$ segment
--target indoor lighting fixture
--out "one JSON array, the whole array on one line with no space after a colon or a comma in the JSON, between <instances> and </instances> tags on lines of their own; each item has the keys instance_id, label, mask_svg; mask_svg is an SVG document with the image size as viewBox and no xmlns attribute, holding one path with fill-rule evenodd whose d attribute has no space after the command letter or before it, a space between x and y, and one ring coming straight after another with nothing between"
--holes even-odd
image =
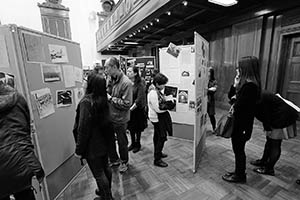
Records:
<instances>
[{"instance_id":1,"label":"indoor lighting fixture","mask_svg":"<svg viewBox=\"0 0 300 200\"><path fill-rule=\"evenodd\" d=\"M131 35L130 33L129 37L133 37L132 33Z\"/></svg>"},{"instance_id":2,"label":"indoor lighting fixture","mask_svg":"<svg viewBox=\"0 0 300 200\"><path fill-rule=\"evenodd\" d=\"M259 11L254 14L257 16L259 16L268 14L272 12L272 10L266 9Z\"/></svg>"},{"instance_id":3,"label":"indoor lighting fixture","mask_svg":"<svg viewBox=\"0 0 300 200\"><path fill-rule=\"evenodd\" d=\"M152 26L153 26L153 22L148 23Z\"/></svg>"},{"instance_id":4,"label":"indoor lighting fixture","mask_svg":"<svg viewBox=\"0 0 300 200\"><path fill-rule=\"evenodd\" d=\"M157 22L161 21L157 18L154 20Z\"/></svg>"},{"instance_id":5,"label":"indoor lighting fixture","mask_svg":"<svg viewBox=\"0 0 300 200\"><path fill-rule=\"evenodd\" d=\"M187 1L183 1L182 3L185 7L186 5L187 7L188 3Z\"/></svg>"},{"instance_id":6,"label":"indoor lighting fixture","mask_svg":"<svg viewBox=\"0 0 300 200\"><path fill-rule=\"evenodd\" d=\"M137 45L139 43L135 42L124 42L124 44L131 45Z\"/></svg>"},{"instance_id":7,"label":"indoor lighting fixture","mask_svg":"<svg viewBox=\"0 0 300 200\"><path fill-rule=\"evenodd\" d=\"M236 0L208 0L208 2L209 2L220 5L226 7L232 6L238 3L238 1Z\"/></svg>"},{"instance_id":8,"label":"indoor lighting fixture","mask_svg":"<svg viewBox=\"0 0 300 200\"><path fill-rule=\"evenodd\" d=\"M138 28L138 32L141 32L140 28L139 30Z\"/></svg>"},{"instance_id":9,"label":"indoor lighting fixture","mask_svg":"<svg viewBox=\"0 0 300 200\"><path fill-rule=\"evenodd\" d=\"M144 30L147 28L143 27L143 31Z\"/></svg>"},{"instance_id":10,"label":"indoor lighting fixture","mask_svg":"<svg viewBox=\"0 0 300 200\"><path fill-rule=\"evenodd\" d=\"M172 12L168 11L165 13L170 16L172 14L170 13Z\"/></svg>"},{"instance_id":11,"label":"indoor lighting fixture","mask_svg":"<svg viewBox=\"0 0 300 200\"><path fill-rule=\"evenodd\" d=\"M149 28L147 24L145 27L146 29Z\"/></svg>"},{"instance_id":12,"label":"indoor lighting fixture","mask_svg":"<svg viewBox=\"0 0 300 200\"><path fill-rule=\"evenodd\" d=\"M134 35L136 35L135 31L133 34Z\"/></svg>"}]
</instances>

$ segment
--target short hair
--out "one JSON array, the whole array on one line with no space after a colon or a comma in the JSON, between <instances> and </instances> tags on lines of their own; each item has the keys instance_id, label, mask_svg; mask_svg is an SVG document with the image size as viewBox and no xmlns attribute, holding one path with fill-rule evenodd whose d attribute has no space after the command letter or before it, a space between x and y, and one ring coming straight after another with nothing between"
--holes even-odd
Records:
<instances>
[{"instance_id":1,"label":"short hair","mask_svg":"<svg viewBox=\"0 0 300 200\"><path fill-rule=\"evenodd\" d=\"M156 84L161 85L167 84L168 80L168 79L165 75L161 73L157 73L154 78L153 80L153 84L156 85Z\"/></svg>"},{"instance_id":2,"label":"short hair","mask_svg":"<svg viewBox=\"0 0 300 200\"><path fill-rule=\"evenodd\" d=\"M109 64L113 66L116 65L118 69L120 69L120 65L119 60L115 57L110 57L109 60Z\"/></svg>"}]
</instances>

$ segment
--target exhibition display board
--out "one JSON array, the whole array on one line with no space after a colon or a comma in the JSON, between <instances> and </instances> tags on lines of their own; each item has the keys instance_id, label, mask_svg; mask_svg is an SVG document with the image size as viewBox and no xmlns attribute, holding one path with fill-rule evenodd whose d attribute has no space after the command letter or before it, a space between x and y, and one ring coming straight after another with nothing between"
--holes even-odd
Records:
<instances>
[{"instance_id":1,"label":"exhibition display board","mask_svg":"<svg viewBox=\"0 0 300 200\"><path fill-rule=\"evenodd\" d=\"M209 48L208 42L198 34L196 32L194 45L175 46L172 42L168 47L159 49L159 54L160 72L166 75L169 80L164 92L167 95L172 95L176 100L176 107L170 112L173 123L173 132L174 137L191 140L194 142L194 156L193 171L195 172L199 163L205 144L206 131L207 113L207 95L208 73L208 67L207 69Z\"/></svg>"},{"instance_id":2,"label":"exhibition display board","mask_svg":"<svg viewBox=\"0 0 300 200\"><path fill-rule=\"evenodd\" d=\"M51 35L12 25L0 26L0 58L5 61L0 63L0 71L6 72L12 74L15 78L15 83L17 90L23 94L27 100L30 108L32 123L32 135L37 152L36 152L46 172L46 178L44 183L43 192L37 199L53 199L70 181L78 172L81 168L80 163L74 156L75 144L72 132L74 122L76 106L83 95L82 80L83 73L82 68L81 53L79 44L69 40Z\"/></svg>"}]
</instances>

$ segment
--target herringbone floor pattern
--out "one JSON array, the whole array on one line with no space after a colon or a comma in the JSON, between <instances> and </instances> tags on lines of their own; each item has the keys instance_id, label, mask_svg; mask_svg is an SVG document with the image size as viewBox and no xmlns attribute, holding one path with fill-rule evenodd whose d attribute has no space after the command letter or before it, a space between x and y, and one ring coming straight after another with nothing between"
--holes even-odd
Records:
<instances>
[{"instance_id":1,"label":"herringbone floor pattern","mask_svg":"<svg viewBox=\"0 0 300 200\"><path fill-rule=\"evenodd\" d=\"M282 155L275 169L276 177L271 176L259 175L252 171L253 167L248 164L250 160L256 159L260 158L264 146L265 138L260 123L256 123L254 127L253 136L250 142L248 142L246 148L247 160L247 184L233 184L222 181L221 176L227 171L231 171L234 167L234 157L231 147L230 140L221 138L208 134L205 151L198 170L195 174L192 171L192 165L193 157L192 155L193 143L172 138L167 141L164 152L170 155L165 160L170 166L166 168L160 168L153 166L153 148L152 139L153 129L151 125L143 134L142 139L142 150L136 154L130 153L130 169L126 174L120 175L117 168L113 170L113 182L112 187L113 195L116 200L206 200L237 200L241 199L246 200L250 199L257 200L271 199L278 200L300 200L300 186L295 183L295 180L300 178L300 138L298 130L298 137L290 140L283 141L282 150ZM57 200L91 200L96 197L94 193L96 186L88 167L85 167L80 174ZM224 111L218 110L219 114L217 117Z\"/></svg>"}]
</instances>

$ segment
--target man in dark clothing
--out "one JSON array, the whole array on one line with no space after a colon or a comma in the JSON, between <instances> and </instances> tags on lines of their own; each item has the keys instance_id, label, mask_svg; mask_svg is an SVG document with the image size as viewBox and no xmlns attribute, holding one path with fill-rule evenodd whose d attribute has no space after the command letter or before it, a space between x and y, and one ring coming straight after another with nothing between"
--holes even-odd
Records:
<instances>
[{"instance_id":1,"label":"man in dark clothing","mask_svg":"<svg viewBox=\"0 0 300 200\"><path fill-rule=\"evenodd\" d=\"M119 169L120 173L127 171L128 167L128 140L126 134L127 124L130 119L130 108L132 104L133 93L132 90L132 83L127 76L125 76L120 68L119 61L114 57L110 57L105 63L106 72L110 76L111 80L111 94L108 94L108 99L110 103L110 109L111 117L113 124L114 130L117 136L120 157L121 161ZM118 153L117 155L115 143L114 143L110 150L109 156L112 163L114 166L118 162L119 158Z\"/></svg>"},{"instance_id":2,"label":"man in dark clothing","mask_svg":"<svg viewBox=\"0 0 300 200\"><path fill-rule=\"evenodd\" d=\"M0 200L10 200L9 195L13 194L16 200L33 200L35 199L31 184L32 177L36 177L41 184L44 176L44 172L39 162L34 153L34 147L31 140L30 121L30 117L28 105L23 96L14 89L7 85L5 79L0 79Z\"/></svg>"}]
</instances>

